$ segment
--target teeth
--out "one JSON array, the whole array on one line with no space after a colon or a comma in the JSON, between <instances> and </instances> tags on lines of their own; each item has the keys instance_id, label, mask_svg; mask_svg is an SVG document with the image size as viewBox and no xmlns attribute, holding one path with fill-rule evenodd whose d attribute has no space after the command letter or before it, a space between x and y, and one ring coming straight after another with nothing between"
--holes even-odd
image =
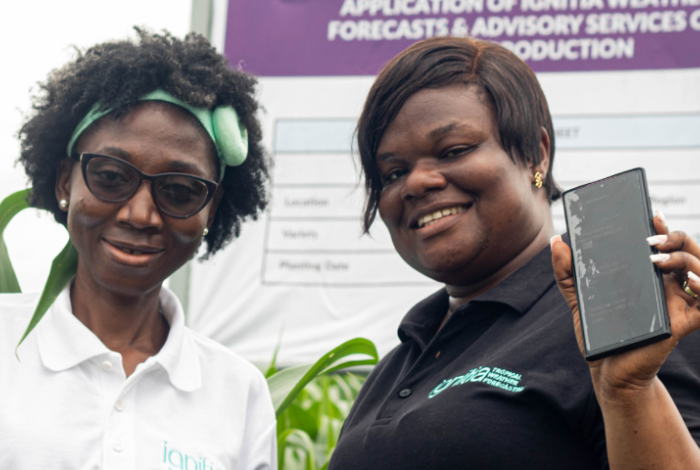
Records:
<instances>
[{"instance_id":1,"label":"teeth","mask_svg":"<svg viewBox=\"0 0 700 470\"><path fill-rule=\"evenodd\" d=\"M431 225L443 217L456 214L464 210L463 206L455 206L457 207L448 208L437 211L431 214L426 215L422 217L418 220L418 227L420 228Z\"/></svg>"},{"instance_id":2,"label":"teeth","mask_svg":"<svg viewBox=\"0 0 700 470\"><path fill-rule=\"evenodd\" d=\"M143 252L128 249L124 248L120 248L120 250L128 254L139 255L143 254Z\"/></svg>"}]
</instances>

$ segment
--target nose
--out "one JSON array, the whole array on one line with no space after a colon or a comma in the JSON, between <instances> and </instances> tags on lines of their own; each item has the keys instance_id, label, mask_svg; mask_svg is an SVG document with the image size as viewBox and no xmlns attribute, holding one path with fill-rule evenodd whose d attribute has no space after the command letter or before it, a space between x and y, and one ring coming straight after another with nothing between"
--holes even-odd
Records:
<instances>
[{"instance_id":1,"label":"nose","mask_svg":"<svg viewBox=\"0 0 700 470\"><path fill-rule=\"evenodd\" d=\"M444 176L432 162L423 160L418 162L410 171L406 176L405 183L402 189L402 199L407 200L420 199L430 192L445 189L447 182Z\"/></svg>"},{"instance_id":2,"label":"nose","mask_svg":"<svg viewBox=\"0 0 700 470\"><path fill-rule=\"evenodd\" d=\"M160 213L153 199L151 188L151 183L148 181L143 181L141 185L131 198L124 202L117 215L117 220L140 230L152 228L157 229L162 228L163 222Z\"/></svg>"}]
</instances>

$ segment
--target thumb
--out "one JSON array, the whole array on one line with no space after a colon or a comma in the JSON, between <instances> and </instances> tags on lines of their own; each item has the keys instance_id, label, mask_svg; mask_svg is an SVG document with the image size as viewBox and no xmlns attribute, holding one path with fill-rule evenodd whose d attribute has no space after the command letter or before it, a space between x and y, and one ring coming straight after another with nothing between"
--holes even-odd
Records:
<instances>
[{"instance_id":1,"label":"thumb","mask_svg":"<svg viewBox=\"0 0 700 470\"><path fill-rule=\"evenodd\" d=\"M579 314L579 308L577 299L575 282L572 267L572 254L571 250L567 244L563 242L561 236L557 235L550 240L552 255L552 261L555 277L559 290L572 311L576 336L582 355L584 351Z\"/></svg>"},{"instance_id":2,"label":"thumb","mask_svg":"<svg viewBox=\"0 0 700 470\"><path fill-rule=\"evenodd\" d=\"M552 262L556 281L562 294L571 308L578 307L577 303L574 278L573 274L571 258L572 254L568 245L563 242L561 236L557 235L550 240L552 255Z\"/></svg>"}]
</instances>

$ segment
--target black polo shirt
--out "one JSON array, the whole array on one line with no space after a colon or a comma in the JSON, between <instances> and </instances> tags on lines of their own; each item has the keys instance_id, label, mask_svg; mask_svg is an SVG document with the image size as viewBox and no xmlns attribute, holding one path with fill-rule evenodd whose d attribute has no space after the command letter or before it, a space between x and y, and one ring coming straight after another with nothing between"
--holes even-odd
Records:
<instances>
[{"instance_id":1,"label":"black polo shirt","mask_svg":"<svg viewBox=\"0 0 700 470\"><path fill-rule=\"evenodd\" d=\"M401 323L398 334L402 343L379 362L363 387L344 425L340 439L328 470L369 469L599 469L608 467L602 415L593 391L589 370L577 347L571 313L554 281L550 249L546 248L503 282L455 311L441 330L437 330L448 309L448 296L444 288L413 307ZM700 438L700 335L694 334L682 341L660 371L659 377L669 390L697 442Z\"/></svg>"}]
</instances>

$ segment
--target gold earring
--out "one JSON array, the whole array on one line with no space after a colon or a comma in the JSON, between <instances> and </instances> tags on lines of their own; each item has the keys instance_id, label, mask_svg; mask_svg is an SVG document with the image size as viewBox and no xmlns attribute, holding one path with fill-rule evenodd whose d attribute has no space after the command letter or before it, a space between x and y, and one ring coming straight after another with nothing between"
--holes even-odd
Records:
<instances>
[{"instance_id":1,"label":"gold earring","mask_svg":"<svg viewBox=\"0 0 700 470\"><path fill-rule=\"evenodd\" d=\"M59 204L60 208L65 209L67 208L69 204L67 200L65 199L61 199L59 202Z\"/></svg>"},{"instance_id":2,"label":"gold earring","mask_svg":"<svg viewBox=\"0 0 700 470\"><path fill-rule=\"evenodd\" d=\"M534 176L535 180L535 181L534 185L538 188L541 188L543 184L542 176L540 172L536 172Z\"/></svg>"},{"instance_id":3,"label":"gold earring","mask_svg":"<svg viewBox=\"0 0 700 470\"><path fill-rule=\"evenodd\" d=\"M209 232L208 228L205 227L203 231L203 236L206 236Z\"/></svg>"}]
</instances>

